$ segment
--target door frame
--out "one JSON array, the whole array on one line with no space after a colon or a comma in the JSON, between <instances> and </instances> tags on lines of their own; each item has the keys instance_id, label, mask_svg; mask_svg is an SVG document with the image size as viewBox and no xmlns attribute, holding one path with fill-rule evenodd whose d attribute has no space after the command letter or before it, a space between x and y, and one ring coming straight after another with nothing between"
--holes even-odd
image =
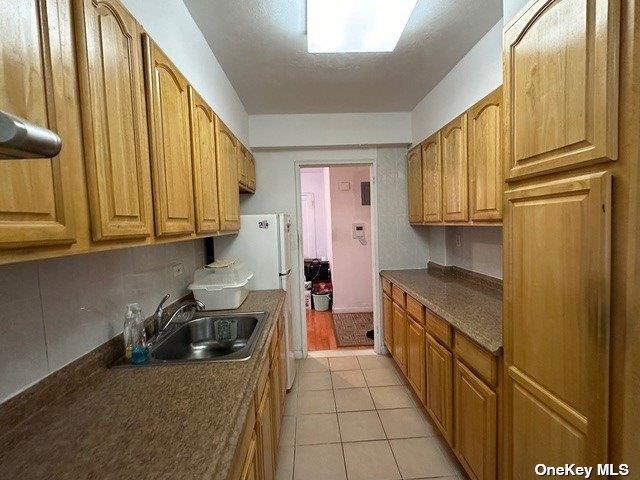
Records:
<instances>
[{"instance_id":1,"label":"door frame","mask_svg":"<svg viewBox=\"0 0 640 480\"><path fill-rule=\"evenodd\" d=\"M381 283L379 278L378 247L378 223L377 200L376 162L373 158L363 159L333 160L329 161L323 160L300 160L294 162L297 235L298 239L297 246L299 269L298 288L299 292L301 317L301 332L302 358L306 358L308 354L307 330L304 283L304 256L302 238L302 217L301 178L300 173L302 168L342 167L347 166L369 166L370 178L371 224L371 238L373 311L374 343L373 349L376 353L381 354L386 352L382 339L381 296Z\"/></svg>"}]
</instances>

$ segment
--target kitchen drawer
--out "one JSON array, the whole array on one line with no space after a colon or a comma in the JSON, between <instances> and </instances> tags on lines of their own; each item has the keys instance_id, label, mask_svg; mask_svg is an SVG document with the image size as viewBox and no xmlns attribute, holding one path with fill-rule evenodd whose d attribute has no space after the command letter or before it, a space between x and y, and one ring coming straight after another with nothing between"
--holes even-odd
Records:
<instances>
[{"instance_id":1,"label":"kitchen drawer","mask_svg":"<svg viewBox=\"0 0 640 480\"><path fill-rule=\"evenodd\" d=\"M424 317L425 307L419 302L407 293L406 298L406 309L408 314L417 322L424 327Z\"/></svg>"},{"instance_id":2,"label":"kitchen drawer","mask_svg":"<svg viewBox=\"0 0 640 480\"><path fill-rule=\"evenodd\" d=\"M467 366L473 370L483 379L495 387L498 382L498 361L496 357L486 350L476 344L460 333L456 332L454 342L454 351L464 362Z\"/></svg>"},{"instance_id":3,"label":"kitchen drawer","mask_svg":"<svg viewBox=\"0 0 640 480\"><path fill-rule=\"evenodd\" d=\"M403 308L405 308L405 292L400 288L396 285L392 285L392 298L394 302L398 305Z\"/></svg>"},{"instance_id":4,"label":"kitchen drawer","mask_svg":"<svg viewBox=\"0 0 640 480\"><path fill-rule=\"evenodd\" d=\"M384 292L388 294L387 295L391 296L392 294L392 282L385 278L382 278L382 287Z\"/></svg>"},{"instance_id":5,"label":"kitchen drawer","mask_svg":"<svg viewBox=\"0 0 640 480\"><path fill-rule=\"evenodd\" d=\"M452 344L452 328L448 323L428 310L426 310L425 325L426 331L441 343L450 348Z\"/></svg>"}]
</instances>

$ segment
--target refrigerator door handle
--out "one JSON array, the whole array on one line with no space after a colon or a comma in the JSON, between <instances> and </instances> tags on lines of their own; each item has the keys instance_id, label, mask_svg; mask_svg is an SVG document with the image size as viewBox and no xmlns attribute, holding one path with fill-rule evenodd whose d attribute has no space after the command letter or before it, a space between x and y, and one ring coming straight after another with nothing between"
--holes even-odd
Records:
<instances>
[{"instance_id":1,"label":"refrigerator door handle","mask_svg":"<svg viewBox=\"0 0 640 480\"><path fill-rule=\"evenodd\" d=\"M291 269L288 269L287 272L283 273L279 273L279 276L282 277L287 276L291 273Z\"/></svg>"}]
</instances>

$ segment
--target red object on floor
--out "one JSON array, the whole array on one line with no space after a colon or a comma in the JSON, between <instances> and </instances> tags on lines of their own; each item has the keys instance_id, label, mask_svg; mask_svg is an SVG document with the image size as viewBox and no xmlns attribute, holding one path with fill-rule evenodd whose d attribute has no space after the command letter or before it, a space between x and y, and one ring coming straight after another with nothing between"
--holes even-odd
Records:
<instances>
[{"instance_id":1,"label":"red object on floor","mask_svg":"<svg viewBox=\"0 0 640 480\"><path fill-rule=\"evenodd\" d=\"M323 282L319 282L313 283L312 288L312 292L316 294L323 294L332 293L332 284L331 282L321 281Z\"/></svg>"}]
</instances>

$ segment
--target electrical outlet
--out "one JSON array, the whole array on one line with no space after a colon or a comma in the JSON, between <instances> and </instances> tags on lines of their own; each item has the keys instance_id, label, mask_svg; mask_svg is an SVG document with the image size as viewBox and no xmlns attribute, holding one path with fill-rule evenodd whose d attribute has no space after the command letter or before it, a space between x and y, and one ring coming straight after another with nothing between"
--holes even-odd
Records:
<instances>
[{"instance_id":1,"label":"electrical outlet","mask_svg":"<svg viewBox=\"0 0 640 480\"><path fill-rule=\"evenodd\" d=\"M456 245L457 247L461 247L462 245L462 237L460 233L456 234Z\"/></svg>"},{"instance_id":2,"label":"electrical outlet","mask_svg":"<svg viewBox=\"0 0 640 480\"><path fill-rule=\"evenodd\" d=\"M172 266L173 277L176 278L182 276L184 273L184 265L181 263L177 263Z\"/></svg>"}]
</instances>

